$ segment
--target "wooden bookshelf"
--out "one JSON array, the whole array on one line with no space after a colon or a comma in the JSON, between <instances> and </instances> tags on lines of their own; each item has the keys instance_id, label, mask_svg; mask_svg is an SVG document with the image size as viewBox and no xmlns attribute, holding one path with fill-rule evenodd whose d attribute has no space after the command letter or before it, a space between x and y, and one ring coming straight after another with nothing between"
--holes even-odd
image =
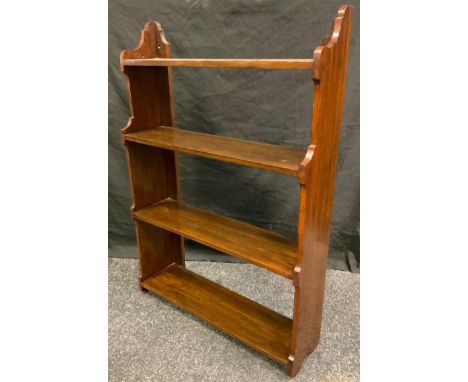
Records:
<instances>
[{"instance_id":1,"label":"wooden bookshelf","mask_svg":"<svg viewBox=\"0 0 468 382\"><path fill-rule=\"evenodd\" d=\"M158 22L148 22L141 34L140 45L135 49L121 52L120 63L127 80L132 115L122 132L122 140L125 144L133 203L131 210L135 220L140 268L139 281L141 288L169 301L286 367L290 376L297 374L304 359L319 343L332 208L351 23L351 6L341 6L334 22L331 36L315 49L311 59L197 59L171 58L170 47ZM311 134L303 149L261 143L179 129L174 124L171 67L240 68L263 70L310 70L314 88ZM179 152L261 169L296 177L300 186L298 233L297 238L287 238L270 231L184 203L179 199L178 156ZM294 291L294 310L292 320L186 269L183 246L183 237L191 239L292 280Z\"/></svg>"}]
</instances>

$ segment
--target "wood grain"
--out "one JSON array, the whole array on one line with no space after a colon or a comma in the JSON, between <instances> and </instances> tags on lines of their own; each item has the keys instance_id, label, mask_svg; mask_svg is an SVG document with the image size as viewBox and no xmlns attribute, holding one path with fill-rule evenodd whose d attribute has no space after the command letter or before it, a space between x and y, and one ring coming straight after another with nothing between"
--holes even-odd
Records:
<instances>
[{"instance_id":1,"label":"wood grain","mask_svg":"<svg viewBox=\"0 0 468 382\"><path fill-rule=\"evenodd\" d=\"M191 154L246 166L254 167L294 176L298 176L299 165L305 154L304 150L289 148L287 147L206 134L179 129L168 127L159 127L154 129L149 129L135 133L125 134L122 138L126 141L134 142L165 149Z\"/></svg>"},{"instance_id":2,"label":"wood grain","mask_svg":"<svg viewBox=\"0 0 468 382\"><path fill-rule=\"evenodd\" d=\"M143 283L144 288L165 299L205 321L247 345L268 356L286 366L290 348L292 323L290 319L275 312L224 287L179 266L174 265L147 279Z\"/></svg>"},{"instance_id":3,"label":"wood grain","mask_svg":"<svg viewBox=\"0 0 468 382\"><path fill-rule=\"evenodd\" d=\"M305 158L301 170L304 175L301 180L298 233L299 251L298 264L299 276L295 289L294 316L292 349L288 371L291 376L296 375L304 359L319 344L325 283L334 191L346 73L351 23L351 7L344 6L339 9L329 40L314 50L314 60L317 65L314 75L314 99L311 138L309 149L309 158Z\"/></svg>"},{"instance_id":4,"label":"wood grain","mask_svg":"<svg viewBox=\"0 0 468 382\"><path fill-rule=\"evenodd\" d=\"M137 223L137 238L140 263L140 285L206 321L287 367L290 377L297 374L304 359L319 343L339 140L351 24L351 6L341 6L334 22L331 35L314 50L313 59L259 60L219 59L170 59L170 46L159 23L150 22L145 25L138 48L121 52L121 68L126 74L131 111L129 122L121 132L126 148L133 202L132 211ZM310 70L314 86L314 96L311 137L307 145L307 151L176 129L173 103L171 71L172 66L202 67ZM176 151L296 176L300 185L299 217L297 242L256 227L178 202L178 164ZM293 321L185 269L181 235L225 252L293 280L295 291Z\"/></svg>"},{"instance_id":5,"label":"wood grain","mask_svg":"<svg viewBox=\"0 0 468 382\"><path fill-rule=\"evenodd\" d=\"M122 134L144 130L151 126L158 126L162 125L175 126L175 119L172 90L172 75L171 68L165 67L148 67L142 68L130 67L126 67L122 64L124 60L128 59L145 58L169 58L171 54L170 45L165 38L163 29L158 22L150 21L145 26L141 33L141 38L137 48L133 50L125 50L121 52L120 57L121 68L126 76L131 112L131 116L126 127L122 130Z\"/></svg>"},{"instance_id":6,"label":"wood grain","mask_svg":"<svg viewBox=\"0 0 468 382\"><path fill-rule=\"evenodd\" d=\"M122 66L143 66L176 67L220 68L241 68L264 69L289 70L311 70L313 67L313 59L199 59L173 58L169 59L155 58L148 58L144 59L122 59Z\"/></svg>"},{"instance_id":7,"label":"wood grain","mask_svg":"<svg viewBox=\"0 0 468 382\"><path fill-rule=\"evenodd\" d=\"M270 231L204 210L186 205L171 199L167 199L152 206L134 212L135 219L145 222L178 234L256 265L260 266L287 278L292 278L294 267L297 261L297 243L293 240L288 239Z\"/></svg>"},{"instance_id":8,"label":"wood grain","mask_svg":"<svg viewBox=\"0 0 468 382\"><path fill-rule=\"evenodd\" d=\"M178 200L178 172L177 159L174 152L136 144L129 142L125 142L129 176L133 202L131 212L153 204L168 197ZM122 67L126 76L132 114L127 125L122 131L122 135L131 132L140 131L149 124L158 125L162 123L175 124L173 110L171 80L169 68L144 68L137 70ZM165 230L143 223L136 223L136 230L138 256L140 265L139 276L140 286L143 279L163 269L173 262L184 266L183 241L180 236ZM165 40L162 29L158 23L150 22L145 27L141 34L141 39L138 48L121 52L121 59L130 57L134 58L143 57L170 57L170 51L169 44Z\"/></svg>"}]
</instances>

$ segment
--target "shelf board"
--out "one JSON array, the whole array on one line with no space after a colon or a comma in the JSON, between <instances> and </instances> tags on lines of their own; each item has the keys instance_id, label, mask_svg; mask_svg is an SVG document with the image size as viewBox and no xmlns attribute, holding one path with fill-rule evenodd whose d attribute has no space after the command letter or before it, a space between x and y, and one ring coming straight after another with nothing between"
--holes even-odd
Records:
<instances>
[{"instance_id":1,"label":"shelf board","mask_svg":"<svg viewBox=\"0 0 468 382\"><path fill-rule=\"evenodd\" d=\"M142 286L148 290L207 322L236 339L286 366L291 347L292 329L292 320L224 287L190 271L180 266L173 264L161 272L143 281Z\"/></svg>"},{"instance_id":2,"label":"shelf board","mask_svg":"<svg viewBox=\"0 0 468 382\"><path fill-rule=\"evenodd\" d=\"M175 67L222 68L242 68L265 69L294 70L311 70L313 67L313 59L192 59L170 58L142 58L138 59L122 59L122 66L152 66Z\"/></svg>"},{"instance_id":3,"label":"shelf board","mask_svg":"<svg viewBox=\"0 0 468 382\"><path fill-rule=\"evenodd\" d=\"M167 199L150 207L133 212L135 219L154 225L234 256L288 278L292 279L294 268L297 263L297 246L296 242L264 229L204 210L186 205L171 199Z\"/></svg>"},{"instance_id":4,"label":"shelf board","mask_svg":"<svg viewBox=\"0 0 468 382\"><path fill-rule=\"evenodd\" d=\"M246 166L259 168L294 176L298 176L299 169L299 165L306 155L305 150L294 149L282 146L268 144L225 137L201 133L168 127L159 127L152 129L146 130L134 133L124 134L124 139L128 141L205 157Z\"/></svg>"}]
</instances>

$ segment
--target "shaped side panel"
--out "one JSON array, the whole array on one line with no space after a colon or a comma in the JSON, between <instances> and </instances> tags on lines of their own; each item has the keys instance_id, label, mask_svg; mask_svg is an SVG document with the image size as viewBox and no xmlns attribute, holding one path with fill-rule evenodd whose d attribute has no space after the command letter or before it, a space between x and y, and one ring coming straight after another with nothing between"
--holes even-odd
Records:
<instances>
[{"instance_id":1,"label":"shaped side panel","mask_svg":"<svg viewBox=\"0 0 468 382\"><path fill-rule=\"evenodd\" d=\"M122 134L139 131L160 126L175 126L172 99L172 84L170 68L162 67L128 67L120 65L126 76L131 116L126 127L122 130ZM178 201L178 167L177 156L173 151L165 150L129 142L125 143L133 205L131 209L132 213L169 197ZM145 223L135 222L140 265L140 284L147 278L174 263L184 266L183 241L180 236ZM128 58L141 58L170 57L170 46L165 39L163 30L158 22L149 22L144 27L138 47L133 50L126 50L121 53L121 60Z\"/></svg>"},{"instance_id":2,"label":"shaped side panel","mask_svg":"<svg viewBox=\"0 0 468 382\"><path fill-rule=\"evenodd\" d=\"M351 24L351 6L341 6L334 23L332 35L324 46L318 46L314 51L314 98L311 143L313 154L306 157L301 168L300 184L301 182L298 234L299 249L295 293L292 348L289 360L288 371L291 376L296 375L304 359L319 344L329 243L330 230L335 182L341 120Z\"/></svg>"}]
</instances>

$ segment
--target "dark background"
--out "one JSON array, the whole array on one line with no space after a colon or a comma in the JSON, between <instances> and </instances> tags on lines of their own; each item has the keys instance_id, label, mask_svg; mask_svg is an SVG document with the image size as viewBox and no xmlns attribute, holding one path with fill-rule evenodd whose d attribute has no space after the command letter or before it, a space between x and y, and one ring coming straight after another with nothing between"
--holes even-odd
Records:
<instances>
[{"instance_id":1,"label":"dark background","mask_svg":"<svg viewBox=\"0 0 468 382\"><path fill-rule=\"evenodd\" d=\"M129 115L128 99L123 75L118 67L120 50L135 48L139 42L140 31L148 20L159 21L171 46L172 57L191 58L310 58L315 48L330 31L340 4L353 4L353 24L342 127L330 247L329 268L359 272L359 2L302 0L282 1L267 1L157 0L132 1L109 0L109 256L135 256L135 230L129 211L131 200L124 150L118 132L127 122ZM313 89L310 73L303 71L286 71L174 68L173 77L176 123L179 128L305 149L309 143ZM180 179L182 198L185 202L293 237L297 232L299 186L295 178L265 171L180 154ZM189 241L186 245L187 258L235 261L232 257L218 255L213 251Z\"/></svg>"}]
</instances>

